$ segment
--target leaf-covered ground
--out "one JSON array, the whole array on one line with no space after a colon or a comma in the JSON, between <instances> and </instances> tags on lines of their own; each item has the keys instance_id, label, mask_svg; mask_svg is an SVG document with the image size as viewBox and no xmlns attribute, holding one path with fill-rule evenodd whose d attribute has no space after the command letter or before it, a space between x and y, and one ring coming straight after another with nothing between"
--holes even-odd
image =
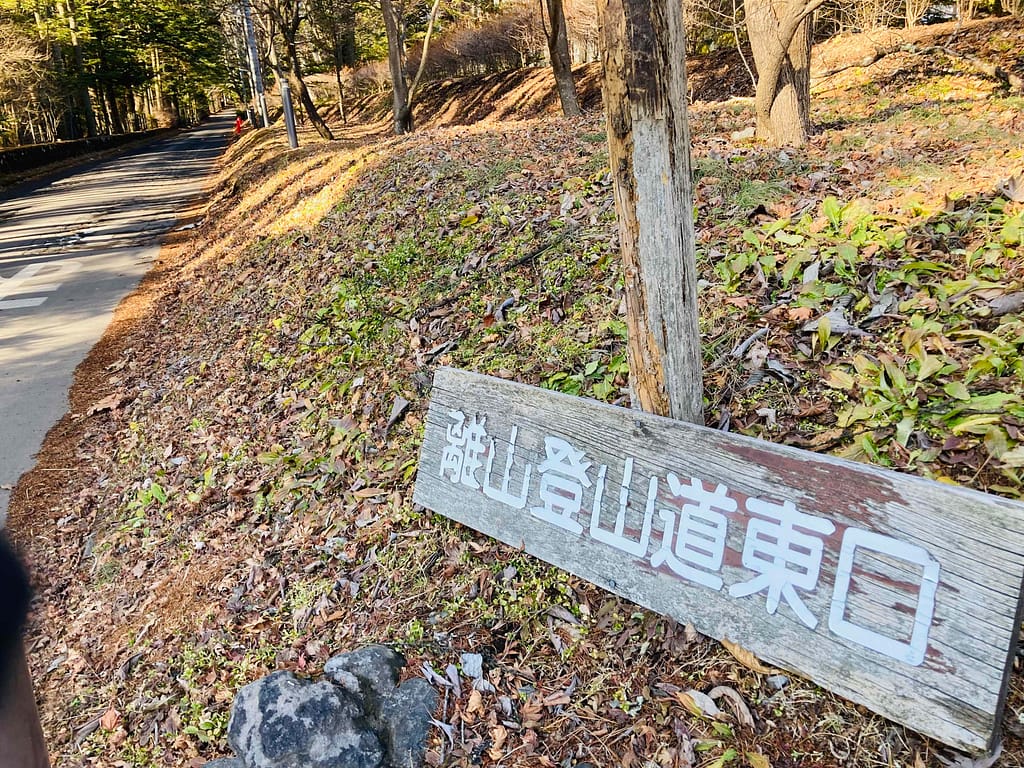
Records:
<instances>
[{"instance_id":1,"label":"leaf-covered ground","mask_svg":"<svg viewBox=\"0 0 1024 768\"><path fill-rule=\"evenodd\" d=\"M246 135L231 151L197 228L181 233L80 374L69 413L14 496L11 527L31 556L41 592L30 652L56 766L194 766L224 752L229 703L238 687L278 667L312 674L331 655L373 641L398 647L410 660L409 674L448 677L428 758L432 766L937 766L941 747L789 674L789 685L748 657L412 505L411 496L431 368L444 363L622 404L628 403L622 294L603 122L594 112L576 123L553 118L429 129L406 138L369 140L355 129L331 146L305 136L302 150L288 152L276 131ZM752 120L747 103L701 104L692 111L708 423L1018 498L1024 457L1024 325L1021 320L1024 220L1024 102L959 59L899 50L864 71L847 69L818 85L814 118L823 129L804 151L779 151L731 138ZM1024 26L1007 21L961 30L972 50L1021 74ZM1024 682L1015 670L1005 721L1004 765L1024 765ZM483 653L488 687L474 691L455 668L462 652ZM718 716L689 690L716 694Z\"/></svg>"}]
</instances>

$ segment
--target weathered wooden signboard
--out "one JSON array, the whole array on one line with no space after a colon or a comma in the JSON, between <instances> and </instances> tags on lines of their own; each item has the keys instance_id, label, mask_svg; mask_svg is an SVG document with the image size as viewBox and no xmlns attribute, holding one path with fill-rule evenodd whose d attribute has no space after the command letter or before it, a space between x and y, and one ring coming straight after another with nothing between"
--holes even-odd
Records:
<instances>
[{"instance_id":1,"label":"weathered wooden signboard","mask_svg":"<svg viewBox=\"0 0 1024 768\"><path fill-rule=\"evenodd\" d=\"M771 663L795 670L836 693L957 748L976 753L993 749L1018 633L1024 565L1024 505L961 488L462 371L441 368L435 377L415 491L417 502L660 613L691 624L705 634L738 643Z\"/></svg>"}]
</instances>

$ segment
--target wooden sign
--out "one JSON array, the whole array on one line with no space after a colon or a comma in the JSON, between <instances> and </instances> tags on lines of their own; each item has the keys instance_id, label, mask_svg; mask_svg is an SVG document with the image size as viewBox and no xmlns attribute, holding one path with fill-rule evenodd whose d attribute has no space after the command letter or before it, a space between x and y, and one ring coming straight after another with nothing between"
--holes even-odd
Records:
<instances>
[{"instance_id":1,"label":"wooden sign","mask_svg":"<svg viewBox=\"0 0 1024 768\"><path fill-rule=\"evenodd\" d=\"M416 502L678 621L690 623L707 635L736 642L773 664L795 670L832 691L956 748L975 753L993 750L1018 633L1024 565L1024 505L958 487L462 371L441 368L435 376L415 490Z\"/></svg>"}]
</instances>

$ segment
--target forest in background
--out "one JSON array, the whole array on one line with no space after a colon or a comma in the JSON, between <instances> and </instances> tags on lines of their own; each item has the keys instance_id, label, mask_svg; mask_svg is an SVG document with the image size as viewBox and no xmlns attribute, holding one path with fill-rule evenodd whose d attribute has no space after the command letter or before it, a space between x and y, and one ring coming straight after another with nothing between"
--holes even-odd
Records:
<instances>
[{"instance_id":1,"label":"forest in background","mask_svg":"<svg viewBox=\"0 0 1024 768\"><path fill-rule=\"evenodd\" d=\"M193 123L226 104L252 104L254 88L245 46L242 5L222 0L0 0L0 147L50 142ZM598 5L592 0L381 0L372 3L363 0L253 0L252 17L258 54L269 92L276 81L289 80L315 125L326 102L337 103L343 119L349 97L391 91L396 75L415 91L417 84L554 63L559 35L571 66L599 59ZM958 0L948 5L930 5L928 0L684 0L690 53L709 53L727 48L739 50L753 89L758 69L756 43L769 35L758 20L767 6L777 19L814 17L814 37L819 40L845 32L908 26L949 17L964 19L979 15L1021 14L1022 0ZM334 83L306 95L306 74L329 73ZM395 19L389 39L387 18Z\"/></svg>"}]
</instances>

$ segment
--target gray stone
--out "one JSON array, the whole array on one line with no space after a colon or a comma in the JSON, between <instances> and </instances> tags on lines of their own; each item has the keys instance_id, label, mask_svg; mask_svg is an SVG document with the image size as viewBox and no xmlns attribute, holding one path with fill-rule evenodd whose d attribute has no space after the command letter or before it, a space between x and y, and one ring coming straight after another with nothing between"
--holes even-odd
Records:
<instances>
[{"instance_id":1,"label":"gray stone","mask_svg":"<svg viewBox=\"0 0 1024 768\"><path fill-rule=\"evenodd\" d=\"M481 654L473 653L463 653L460 658L463 673L468 677L472 679L480 679L483 675L483 658Z\"/></svg>"},{"instance_id":2,"label":"gray stone","mask_svg":"<svg viewBox=\"0 0 1024 768\"><path fill-rule=\"evenodd\" d=\"M779 691L786 687L791 682L787 675L771 675L765 679L765 681L769 687L773 690Z\"/></svg>"},{"instance_id":3,"label":"gray stone","mask_svg":"<svg viewBox=\"0 0 1024 768\"><path fill-rule=\"evenodd\" d=\"M392 768L405 768L422 766L432 714L437 705L437 691L423 678L410 679L398 687L400 672L407 662L400 654L384 646L373 645L333 657L325 664L324 675L346 691L360 692L367 721L380 737L387 755L387 764ZM354 688L353 681L358 681L358 688Z\"/></svg>"},{"instance_id":4,"label":"gray stone","mask_svg":"<svg viewBox=\"0 0 1024 768\"><path fill-rule=\"evenodd\" d=\"M374 710L379 709L381 700L393 693L398 682L401 669L405 666L406 660L398 653L383 645L372 645L330 658L324 667L324 675L346 690L351 684L351 677L355 677L359 682L362 695L368 708Z\"/></svg>"},{"instance_id":5,"label":"gray stone","mask_svg":"<svg viewBox=\"0 0 1024 768\"><path fill-rule=\"evenodd\" d=\"M384 755L380 741L365 721L362 703L354 693L327 681L311 682L299 679L288 671L279 671L243 688L236 697L229 722L228 739L233 750L247 768L380 768Z\"/></svg>"},{"instance_id":6,"label":"gray stone","mask_svg":"<svg viewBox=\"0 0 1024 768\"><path fill-rule=\"evenodd\" d=\"M236 758L219 758L208 762L202 768L245 768L244 762Z\"/></svg>"},{"instance_id":7,"label":"gray stone","mask_svg":"<svg viewBox=\"0 0 1024 768\"><path fill-rule=\"evenodd\" d=\"M398 687L391 696L385 698L379 716L382 727L382 735L387 751L388 759L392 768L418 768L423 765L432 716L438 702L438 692L423 678L412 678Z\"/></svg>"}]
</instances>

